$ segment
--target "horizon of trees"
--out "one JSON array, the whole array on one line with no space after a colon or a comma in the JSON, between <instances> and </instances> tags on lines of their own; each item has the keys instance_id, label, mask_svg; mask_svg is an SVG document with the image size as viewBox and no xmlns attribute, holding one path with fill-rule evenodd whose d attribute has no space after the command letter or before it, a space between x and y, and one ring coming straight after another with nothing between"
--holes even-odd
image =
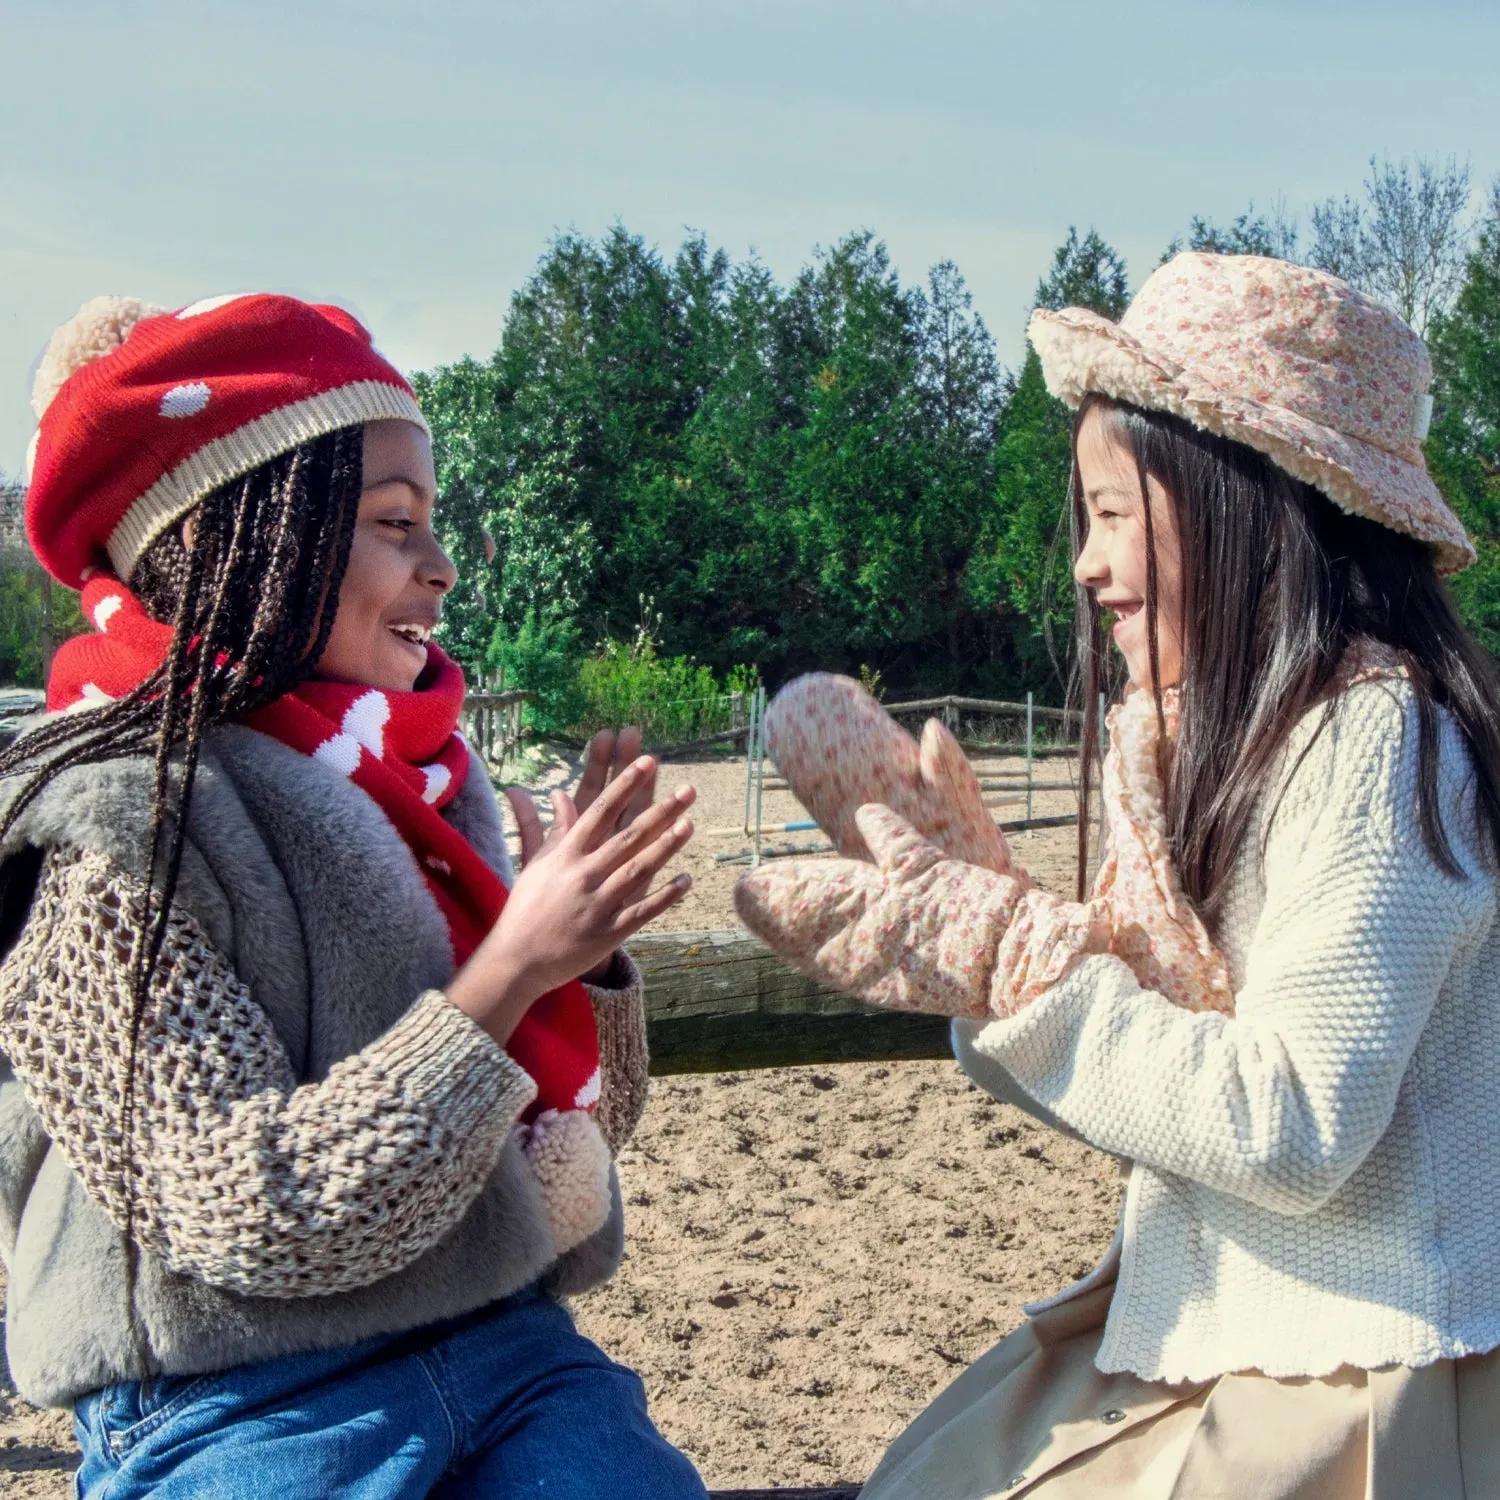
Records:
<instances>
[{"instance_id":1,"label":"horizon of trees","mask_svg":"<svg viewBox=\"0 0 1500 1500\"><path fill-rule=\"evenodd\" d=\"M416 385L434 431L447 541L466 580L448 606L449 647L467 663L508 659L507 646L524 637L530 661L632 636L648 618L660 652L691 657L720 672L753 663L772 684L807 668L878 671L889 688L1061 696L1073 609L1065 503L1070 465L1070 413L1046 393L1034 352L1006 370L955 263L938 262L921 285L903 285L873 232L856 231L823 251L783 286L754 257L737 263L693 233L670 260L619 224L602 236L558 235L512 301L495 355L425 371ZM1500 271L1500 181L1473 214L1467 166L1373 160L1361 194L1312 206L1307 229L1280 203L1221 225L1197 216L1161 259L1183 248L1278 255L1331 269L1392 306L1428 336L1436 368L1429 466L1480 547L1481 562L1453 586L1466 618L1490 650L1500 652ZM1034 306L1085 305L1116 318L1128 302L1128 266L1095 229L1071 229L1038 280Z\"/></svg>"},{"instance_id":2,"label":"horizon of trees","mask_svg":"<svg viewBox=\"0 0 1500 1500\"><path fill-rule=\"evenodd\" d=\"M432 427L443 503L439 527L462 572L443 625L446 646L469 668L506 662L515 686L530 672L556 682L605 642L648 642L660 658L688 657L721 677L751 665L772 685L807 668L878 672L888 689L1062 696L1073 608L1065 502L1070 464L1070 412L1046 393L1034 352L1007 370L954 262L939 261L920 285L902 284L881 241L866 229L821 250L784 286L754 257L738 262L692 233L670 259L619 224L601 236L558 235L512 300L495 354L418 373L414 381ZM1500 179L1471 211L1470 172L1458 163L1372 161L1360 197L1327 198L1300 221L1280 201L1220 225L1196 215L1161 258L1183 248L1278 255L1330 268L1394 307L1426 334L1436 367L1428 467L1476 541L1480 562L1452 584L1462 612L1487 648L1500 655ZM1094 228L1071 229L1037 280L1034 306L1085 305L1117 318L1130 296L1126 261ZM21 619L31 587L0 579L8 599L0 668L23 677L36 673Z\"/></svg>"}]
</instances>

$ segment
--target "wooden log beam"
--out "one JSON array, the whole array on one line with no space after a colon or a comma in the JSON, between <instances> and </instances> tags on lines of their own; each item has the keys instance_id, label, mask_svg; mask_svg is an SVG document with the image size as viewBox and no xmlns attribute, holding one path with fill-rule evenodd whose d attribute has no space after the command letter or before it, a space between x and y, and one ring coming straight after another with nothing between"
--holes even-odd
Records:
<instances>
[{"instance_id":1,"label":"wooden log beam","mask_svg":"<svg viewBox=\"0 0 1500 1500\"><path fill-rule=\"evenodd\" d=\"M743 1490L724 1490L710 1492L710 1500L857 1500L859 1486L835 1486L819 1488L782 1488Z\"/></svg>"},{"instance_id":2,"label":"wooden log beam","mask_svg":"<svg viewBox=\"0 0 1500 1500\"><path fill-rule=\"evenodd\" d=\"M760 941L742 931L642 933L628 944L645 977L647 1022L652 1074L726 1072L778 1066L951 1057L947 1018L876 1010L793 971Z\"/></svg>"}]
</instances>

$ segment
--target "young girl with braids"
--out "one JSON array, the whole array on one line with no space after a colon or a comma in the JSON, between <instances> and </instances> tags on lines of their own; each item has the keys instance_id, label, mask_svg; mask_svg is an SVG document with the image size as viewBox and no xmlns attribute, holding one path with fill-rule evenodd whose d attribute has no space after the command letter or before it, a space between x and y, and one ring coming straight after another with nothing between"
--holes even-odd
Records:
<instances>
[{"instance_id":1,"label":"young girl with braids","mask_svg":"<svg viewBox=\"0 0 1500 1500\"><path fill-rule=\"evenodd\" d=\"M951 1014L958 1059L978 1082L1130 1164L1121 1225L1107 1260L978 1360L895 1440L862 1500L974 1500L992 1496L1431 1500L1500 1495L1500 1032L1500 695L1494 665L1463 629L1441 580L1475 555L1422 463L1431 367L1421 342L1396 316L1329 275L1269 259L1186 254L1152 274L1118 325L1082 309L1037 313L1030 330L1051 390L1075 407L1073 507L1086 702L1085 765L1097 742L1106 614L1129 677L1102 771L1107 844L1091 894L1071 901L1036 889L992 826L962 755L937 725L903 745L846 686L804 684L773 705L767 727L782 770L850 858L770 867L742 880L737 903L748 924L807 971L879 1003Z\"/></svg>"},{"instance_id":2,"label":"young girl with braids","mask_svg":"<svg viewBox=\"0 0 1500 1500\"><path fill-rule=\"evenodd\" d=\"M577 1334L560 1298L608 1278L622 1253L621 1209L610 1150L632 1130L645 1096L640 975L619 945L681 896L686 880L652 881L690 834L687 787L653 806L655 767L629 732L595 743L576 801L556 793L551 835L518 793L525 868L513 878L487 775L456 729L465 689L458 669L429 639L456 575L432 533L435 481L428 431L409 387L344 312L277 296L239 296L167 311L101 298L55 336L39 375L26 522L43 566L75 588L96 631L57 653L43 716L0 759L0 1243L8 1265L7 1356L17 1387L36 1404L72 1405L83 1454L80 1496L704 1496L692 1466L651 1427L639 1380Z\"/></svg>"}]
</instances>

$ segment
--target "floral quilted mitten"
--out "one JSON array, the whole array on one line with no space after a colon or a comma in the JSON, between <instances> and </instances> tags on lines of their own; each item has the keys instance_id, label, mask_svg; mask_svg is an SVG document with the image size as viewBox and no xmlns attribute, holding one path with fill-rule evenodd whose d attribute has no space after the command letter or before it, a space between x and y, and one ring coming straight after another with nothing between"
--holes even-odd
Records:
<instances>
[{"instance_id":1,"label":"floral quilted mitten","mask_svg":"<svg viewBox=\"0 0 1500 1500\"><path fill-rule=\"evenodd\" d=\"M772 757L797 799L830 838L839 853L862 860L871 857L855 823L858 808L875 802L889 807L952 857L990 870L1026 878L1016 867L1004 838L986 809L977 779L962 749L941 722L929 719L919 745L857 681L833 674L813 673L795 679L778 693L766 713L766 740Z\"/></svg>"},{"instance_id":2,"label":"floral quilted mitten","mask_svg":"<svg viewBox=\"0 0 1500 1500\"><path fill-rule=\"evenodd\" d=\"M738 880L734 892L736 908L745 925L795 967L826 984L887 1008L978 1018L1012 1015L1062 978L1085 955L1107 951L1110 938L1109 916L1104 904L1067 902L1034 888L1024 879L952 858L893 810L875 803L855 812L855 830L875 861L804 859L769 864Z\"/></svg>"},{"instance_id":3,"label":"floral quilted mitten","mask_svg":"<svg viewBox=\"0 0 1500 1500\"><path fill-rule=\"evenodd\" d=\"M773 755L794 793L846 856L869 858L857 811L867 803L882 803L910 822L941 854L1014 879L1022 893L1033 885L993 823L969 763L952 736L937 721L928 721L920 747L855 681L827 674L810 674L784 688L767 711L767 737ZM1033 940L1050 955L1050 934L1086 930L1094 952L1102 910L1110 932L1107 950L1123 959L1142 983L1188 1009L1233 1012L1233 994L1225 962L1182 890L1166 839L1162 774L1175 732L1180 702L1174 689L1164 695L1165 746L1150 695L1134 690L1109 715L1110 744L1101 787L1109 840L1086 917L1075 904L1039 893L1014 911L1020 924L1011 944L1018 954ZM762 936L798 966L808 965L770 934L776 916L762 900L747 894L757 904ZM818 899L830 899L838 877L827 877ZM741 883L751 892L767 877L761 872ZM1016 993L1038 992L1028 979ZM801 907L802 921L817 922Z\"/></svg>"}]
</instances>

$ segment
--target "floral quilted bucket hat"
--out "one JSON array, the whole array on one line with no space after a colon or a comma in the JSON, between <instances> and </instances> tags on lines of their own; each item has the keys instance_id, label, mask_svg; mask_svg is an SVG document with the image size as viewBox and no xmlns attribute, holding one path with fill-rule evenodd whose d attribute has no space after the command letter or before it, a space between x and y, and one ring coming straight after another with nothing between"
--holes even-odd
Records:
<instances>
[{"instance_id":1,"label":"floral quilted bucket hat","mask_svg":"<svg viewBox=\"0 0 1500 1500\"><path fill-rule=\"evenodd\" d=\"M1431 363L1424 342L1392 311L1328 273L1270 258L1185 252L1150 275L1118 324L1086 308L1036 311L1028 335L1040 358L1048 390L1075 409L1091 391L1149 410L1175 413L1203 430L1247 444L1342 507L1432 545L1440 572L1456 574L1475 560L1474 547L1427 472L1421 446L1431 416Z\"/></svg>"}]
</instances>

